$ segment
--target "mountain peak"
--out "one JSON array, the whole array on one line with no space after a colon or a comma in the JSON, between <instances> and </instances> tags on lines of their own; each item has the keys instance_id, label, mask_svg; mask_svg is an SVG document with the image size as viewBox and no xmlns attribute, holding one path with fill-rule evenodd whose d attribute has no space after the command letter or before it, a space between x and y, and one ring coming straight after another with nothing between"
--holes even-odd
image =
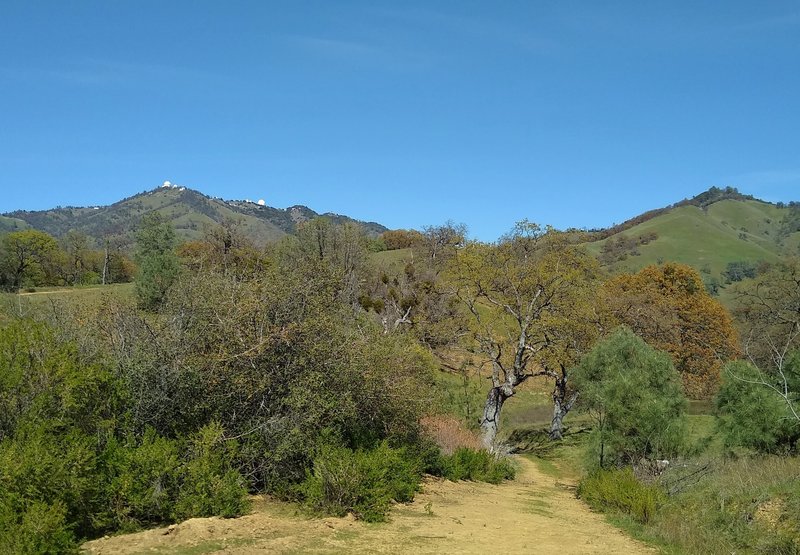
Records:
<instances>
[{"instance_id":1,"label":"mountain peak","mask_svg":"<svg viewBox=\"0 0 800 555\"><path fill-rule=\"evenodd\" d=\"M151 212L159 212L173 225L179 237L185 240L194 240L202 237L207 227L233 220L239 223L243 232L259 245L270 242L295 232L297 225L321 215L306 206L297 205L284 209L269 207L264 199L227 200L210 196L191 188L165 180L162 184L107 206L63 207L40 211L29 211L19 210L5 214L4 228L34 227L59 238L72 229L82 232L98 241L109 236L122 236L132 242L134 230L142 216ZM361 224L370 235L376 236L388 228L374 222L363 222L341 215L325 214L337 223L352 221Z\"/></svg>"}]
</instances>

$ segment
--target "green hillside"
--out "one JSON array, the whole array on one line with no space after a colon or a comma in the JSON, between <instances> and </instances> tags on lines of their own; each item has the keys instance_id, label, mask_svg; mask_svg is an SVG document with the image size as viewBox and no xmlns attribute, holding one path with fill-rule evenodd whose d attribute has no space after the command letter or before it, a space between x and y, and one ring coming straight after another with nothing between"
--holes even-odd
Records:
<instances>
[{"instance_id":1,"label":"green hillside","mask_svg":"<svg viewBox=\"0 0 800 555\"><path fill-rule=\"evenodd\" d=\"M12 231L29 226L59 237L72 229L80 231L98 240L108 237L120 237L123 243L132 241L132 235L142 215L152 212L159 212L173 225L180 239L191 240L200 238L207 227L227 221L236 221L244 233L258 244L267 243L294 232L297 224L321 215L305 206L295 206L284 209L273 208L248 201L228 201L207 196L197 191L182 187L160 187L122 200L109 206L89 207L63 207L42 211L16 211L0 216L0 231ZM360 222L370 235L377 235L387 229L374 222ZM338 223L357 220L337 214L322 214Z\"/></svg>"},{"instance_id":2,"label":"green hillside","mask_svg":"<svg viewBox=\"0 0 800 555\"><path fill-rule=\"evenodd\" d=\"M30 227L27 223L22 220L8 217L4 216L0 216L0 233L19 231Z\"/></svg>"},{"instance_id":3,"label":"green hillside","mask_svg":"<svg viewBox=\"0 0 800 555\"><path fill-rule=\"evenodd\" d=\"M688 264L707 274L718 276L725 270L728 263L742 261L756 264L760 262L775 262L792 252L797 253L798 231L785 237L783 223L790 209L755 200L723 200L702 208L690 205L677 207L602 240L587 244L587 249L599 258L610 271L635 271L647 265L667 261L673 261Z\"/></svg>"},{"instance_id":4,"label":"green hillside","mask_svg":"<svg viewBox=\"0 0 800 555\"><path fill-rule=\"evenodd\" d=\"M401 271L405 267L407 263L413 261L413 252L411 248L390 250L372 253L370 257L375 266L389 273L396 273Z\"/></svg>"}]
</instances>

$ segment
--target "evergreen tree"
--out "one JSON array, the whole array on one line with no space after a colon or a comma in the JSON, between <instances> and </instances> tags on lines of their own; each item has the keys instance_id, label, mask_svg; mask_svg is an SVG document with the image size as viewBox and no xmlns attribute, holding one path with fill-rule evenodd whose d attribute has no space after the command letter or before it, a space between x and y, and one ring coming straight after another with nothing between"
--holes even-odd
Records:
<instances>
[{"instance_id":1,"label":"evergreen tree","mask_svg":"<svg viewBox=\"0 0 800 555\"><path fill-rule=\"evenodd\" d=\"M575 383L581 393L582 404L589 410L597 424L593 431L593 443L600 467L636 464L639 460L670 457L682 450L686 427L685 412L686 400L681 390L680 377L667 354L654 349L624 326L595 346L573 371Z\"/></svg>"},{"instance_id":2,"label":"evergreen tree","mask_svg":"<svg viewBox=\"0 0 800 555\"><path fill-rule=\"evenodd\" d=\"M138 269L135 284L135 288L138 302L141 307L148 310L153 310L159 307L163 301L167 291L179 274L179 262L175 252L176 238L174 230L168 222L158 213L151 213L143 217L136 237L137 243L135 259Z\"/></svg>"}]
</instances>

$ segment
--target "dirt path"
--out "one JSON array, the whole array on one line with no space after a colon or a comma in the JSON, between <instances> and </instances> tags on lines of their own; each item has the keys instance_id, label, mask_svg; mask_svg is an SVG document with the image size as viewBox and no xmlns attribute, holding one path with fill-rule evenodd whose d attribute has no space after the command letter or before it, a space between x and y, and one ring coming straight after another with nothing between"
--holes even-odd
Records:
<instances>
[{"instance_id":1,"label":"dirt path","mask_svg":"<svg viewBox=\"0 0 800 555\"><path fill-rule=\"evenodd\" d=\"M63 288L55 290L41 291L34 291L30 292L26 291L19 291L16 295L23 296L46 295L55 294L69 294L79 292L92 291L102 289L101 287L82 287L80 288Z\"/></svg>"},{"instance_id":2,"label":"dirt path","mask_svg":"<svg viewBox=\"0 0 800 555\"><path fill-rule=\"evenodd\" d=\"M651 553L655 552L624 535L574 497L574 486L560 483L540 472L533 462L519 457L520 470L515 481L498 486L465 482L457 483L429 480L412 504L395 506L388 523L368 524L345 518L309 519L297 514L289 505L261 500L255 503L253 513L237 519L192 519L176 526L92 541L82 546L86 552L98 554L169 553L201 554L208 553L411 553L417 554L450 553L485 554L500 553L619 554Z\"/></svg>"}]
</instances>

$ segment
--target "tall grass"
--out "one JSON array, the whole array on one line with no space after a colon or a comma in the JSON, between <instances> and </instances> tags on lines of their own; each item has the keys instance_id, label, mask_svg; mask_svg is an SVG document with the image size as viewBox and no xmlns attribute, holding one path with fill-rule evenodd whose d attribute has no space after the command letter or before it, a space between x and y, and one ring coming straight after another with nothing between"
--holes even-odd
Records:
<instances>
[{"instance_id":1,"label":"tall grass","mask_svg":"<svg viewBox=\"0 0 800 555\"><path fill-rule=\"evenodd\" d=\"M631 517L635 521L644 524L650 522L654 517L658 508L666 502L666 494L658 485L641 483L634 475L631 468L622 469L597 470L580 482L577 495L584 500L594 509L621 513Z\"/></svg>"},{"instance_id":2,"label":"tall grass","mask_svg":"<svg viewBox=\"0 0 800 555\"><path fill-rule=\"evenodd\" d=\"M659 513L647 532L655 538L691 553L727 553L747 551L758 553L800 554L800 458L771 456L743 458L720 463L711 473L693 487L673 496Z\"/></svg>"}]
</instances>

